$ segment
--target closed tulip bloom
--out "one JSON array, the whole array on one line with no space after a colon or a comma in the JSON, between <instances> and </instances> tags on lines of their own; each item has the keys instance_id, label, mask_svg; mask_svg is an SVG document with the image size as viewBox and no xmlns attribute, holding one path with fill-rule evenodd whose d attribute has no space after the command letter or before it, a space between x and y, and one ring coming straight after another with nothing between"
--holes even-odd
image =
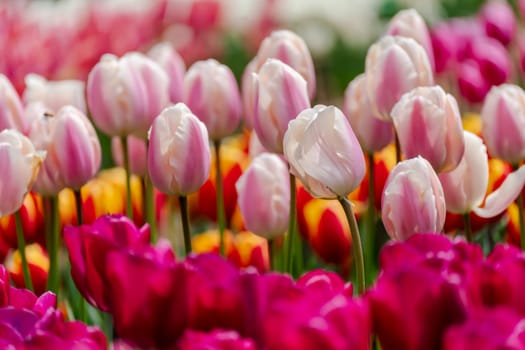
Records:
<instances>
[{"instance_id":1,"label":"closed tulip bloom","mask_svg":"<svg viewBox=\"0 0 525 350\"><path fill-rule=\"evenodd\" d=\"M264 147L272 152L279 153L283 153L283 138L288 126L289 122L297 117L297 115L305 109L310 107L306 82L299 73L281 61L274 59L269 59L262 67L257 75L254 75L255 79L255 86L254 127L258 137Z\"/></svg>"},{"instance_id":2,"label":"closed tulip bloom","mask_svg":"<svg viewBox=\"0 0 525 350\"><path fill-rule=\"evenodd\" d=\"M358 139L360 144L365 151L372 153L381 150L393 141L394 137L393 126L391 122L376 118L371 111L370 104L366 90L366 76L362 74L349 83L345 91L344 100L344 105L343 109Z\"/></svg>"},{"instance_id":3,"label":"closed tulip bloom","mask_svg":"<svg viewBox=\"0 0 525 350\"><path fill-rule=\"evenodd\" d=\"M382 218L386 231L393 240L403 240L415 233L440 232L444 225L446 212L445 200L442 187L436 174L428 161L420 157L399 162L389 175L382 198Z\"/></svg>"},{"instance_id":4,"label":"closed tulip bloom","mask_svg":"<svg viewBox=\"0 0 525 350\"><path fill-rule=\"evenodd\" d=\"M129 157L129 164L131 173L143 177L147 172L147 146L145 140L132 136L127 136L127 145ZM113 161L120 167L124 166L122 143L120 137L112 137L111 148Z\"/></svg>"},{"instance_id":5,"label":"closed tulip bloom","mask_svg":"<svg viewBox=\"0 0 525 350\"><path fill-rule=\"evenodd\" d=\"M169 79L169 97L171 102L174 103L182 102L183 98L183 86L184 76L186 72L186 66L182 58L169 43L159 43L151 48L147 55L160 65L165 71Z\"/></svg>"},{"instance_id":6,"label":"closed tulip bloom","mask_svg":"<svg viewBox=\"0 0 525 350\"><path fill-rule=\"evenodd\" d=\"M525 91L516 85L505 84L491 89L484 102L481 113L482 121L482 133L488 149L491 156L496 157L511 163L516 164L525 159Z\"/></svg>"},{"instance_id":7,"label":"closed tulip bloom","mask_svg":"<svg viewBox=\"0 0 525 350\"><path fill-rule=\"evenodd\" d=\"M255 59L257 63L255 71L257 72L265 63L270 58L277 59L289 65L303 77L307 83L308 95L310 99L314 96L316 87L316 80L314 67L312 58L307 46L303 39L292 31L286 30L278 30L273 32L262 41Z\"/></svg>"},{"instance_id":8,"label":"closed tulip bloom","mask_svg":"<svg viewBox=\"0 0 525 350\"><path fill-rule=\"evenodd\" d=\"M0 193L2 193L2 200L0 203L0 218L11 214L18 210L23 204L24 198L35 180L41 164L43 160L44 154L36 151L30 140L19 132L12 129L8 129L0 132L0 162L2 169L0 179Z\"/></svg>"},{"instance_id":9,"label":"closed tulip bloom","mask_svg":"<svg viewBox=\"0 0 525 350\"><path fill-rule=\"evenodd\" d=\"M213 59L207 59L209 60L196 62L190 67L185 76L184 83L184 101L194 114L206 125L209 135L212 140L217 140L233 134L238 127L241 120L241 101L239 89L232 71L226 66Z\"/></svg>"},{"instance_id":10,"label":"closed tulip bloom","mask_svg":"<svg viewBox=\"0 0 525 350\"><path fill-rule=\"evenodd\" d=\"M291 172L298 177L307 190L315 197L333 199L346 196L359 186L365 174L365 163L363 154L358 141L348 121L340 109L333 106L318 105L301 112L289 125L284 138L284 153L290 165Z\"/></svg>"},{"instance_id":11,"label":"closed tulip bloom","mask_svg":"<svg viewBox=\"0 0 525 350\"><path fill-rule=\"evenodd\" d=\"M434 84L433 73L429 58L424 48L413 39L399 36L385 36L370 47L367 53L365 65L365 70L367 77L367 91L374 114L379 118L389 120L391 109L403 94L419 86L429 86Z\"/></svg>"},{"instance_id":12,"label":"closed tulip bloom","mask_svg":"<svg viewBox=\"0 0 525 350\"><path fill-rule=\"evenodd\" d=\"M448 94L439 86L432 87L419 87L404 95L392 110L392 117L402 151L406 158L412 158L419 155L428 160L436 172L445 172L453 170L460 163L464 150L463 131L459 109L456 100L452 95Z\"/></svg>"},{"instance_id":13,"label":"closed tulip bloom","mask_svg":"<svg viewBox=\"0 0 525 350\"><path fill-rule=\"evenodd\" d=\"M180 196L196 192L208 178L210 167L210 152L208 140L208 133L204 124L181 102L176 105L166 108L154 121L150 133L148 155L148 167L150 176L153 183L159 190L167 194Z\"/></svg>"},{"instance_id":14,"label":"closed tulip bloom","mask_svg":"<svg viewBox=\"0 0 525 350\"><path fill-rule=\"evenodd\" d=\"M33 123L30 134L31 139L37 148L44 150L48 153L34 185L34 190L45 196L53 196L66 187L78 189L93 177L97 172L101 163L101 147L95 129L85 115L79 110L71 106L65 106L58 111L55 116L45 115Z\"/></svg>"},{"instance_id":15,"label":"closed tulip bloom","mask_svg":"<svg viewBox=\"0 0 525 350\"><path fill-rule=\"evenodd\" d=\"M0 130L9 129L15 129L26 135L28 133L30 126L30 122L25 118L24 111L20 98L8 78L4 75L0 73Z\"/></svg>"},{"instance_id":16,"label":"closed tulip bloom","mask_svg":"<svg viewBox=\"0 0 525 350\"><path fill-rule=\"evenodd\" d=\"M164 70L152 60L137 52L132 52L124 55L120 59L113 55L108 54L104 55L91 71L88 78L87 87L87 98L90 112L96 126L105 133L112 136L125 136L133 134L144 139L153 120L169 102L169 79Z\"/></svg>"},{"instance_id":17,"label":"closed tulip bloom","mask_svg":"<svg viewBox=\"0 0 525 350\"><path fill-rule=\"evenodd\" d=\"M278 155L267 153L263 153L254 159L247 170L237 181L236 186L238 197L238 204L246 227L249 231L266 238L271 239L283 234L287 228L289 217L289 209L290 192L289 173L287 165Z\"/></svg>"}]
</instances>

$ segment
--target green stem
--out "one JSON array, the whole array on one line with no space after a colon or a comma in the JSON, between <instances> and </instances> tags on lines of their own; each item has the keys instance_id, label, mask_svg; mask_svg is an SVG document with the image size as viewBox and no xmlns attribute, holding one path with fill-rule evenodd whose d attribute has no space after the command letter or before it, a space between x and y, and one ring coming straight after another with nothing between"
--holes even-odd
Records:
<instances>
[{"instance_id":1,"label":"green stem","mask_svg":"<svg viewBox=\"0 0 525 350\"><path fill-rule=\"evenodd\" d=\"M154 187L150 177L147 173L143 179L144 183L144 187L145 199L144 197L145 205L145 210L146 220L150 227L150 236L152 244L156 243L157 239L156 220L155 211Z\"/></svg>"},{"instance_id":2,"label":"green stem","mask_svg":"<svg viewBox=\"0 0 525 350\"><path fill-rule=\"evenodd\" d=\"M473 238L473 234L471 224L471 220L470 213L465 213L463 214L464 232L465 236L468 242L472 242Z\"/></svg>"},{"instance_id":3,"label":"green stem","mask_svg":"<svg viewBox=\"0 0 525 350\"><path fill-rule=\"evenodd\" d=\"M525 228L524 207L524 199L522 194L521 192L517 198L517 201L519 213L519 223L520 233L521 247L525 252Z\"/></svg>"},{"instance_id":4,"label":"green stem","mask_svg":"<svg viewBox=\"0 0 525 350\"><path fill-rule=\"evenodd\" d=\"M75 201L76 207L77 221L77 225L82 225L83 221L82 201L82 198L81 191L79 188L78 190L74 190Z\"/></svg>"},{"instance_id":5,"label":"green stem","mask_svg":"<svg viewBox=\"0 0 525 350\"><path fill-rule=\"evenodd\" d=\"M24 278L25 288L31 290L29 291L34 291L29 266L27 259L26 252L25 238L24 236L22 222L20 210L15 213L15 220L16 232L18 244L18 249L20 253L22 264L23 274Z\"/></svg>"},{"instance_id":6,"label":"green stem","mask_svg":"<svg viewBox=\"0 0 525 350\"><path fill-rule=\"evenodd\" d=\"M187 196L183 195L178 196L180 209L181 219L183 230L184 243L185 251L186 256L190 254L192 250L191 229L189 223L189 213L187 200Z\"/></svg>"},{"instance_id":7,"label":"green stem","mask_svg":"<svg viewBox=\"0 0 525 350\"><path fill-rule=\"evenodd\" d=\"M132 198L131 189L131 177L129 163L129 157L127 137L123 136L121 140L123 152L123 156L125 175L126 197L126 214L129 218L133 220Z\"/></svg>"},{"instance_id":8,"label":"green stem","mask_svg":"<svg viewBox=\"0 0 525 350\"><path fill-rule=\"evenodd\" d=\"M277 271L276 268L276 250L275 239L269 239L267 240L268 248L268 255L269 259L270 271Z\"/></svg>"},{"instance_id":9,"label":"green stem","mask_svg":"<svg viewBox=\"0 0 525 350\"><path fill-rule=\"evenodd\" d=\"M365 279L364 260L362 247L357 223L352 209L352 205L348 199L344 197L341 197L338 199L341 204L343 208L349 224L351 234L353 255L356 272L356 280L357 290L358 294L362 294L365 289Z\"/></svg>"},{"instance_id":10,"label":"green stem","mask_svg":"<svg viewBox=\"0 0 525 350\"><path fill-rule=\"evenodd\" d=\"M71 287L71 293L75 294L75 296L79 301L78 315L77 318L86 324L87 321L86 302L85 300L76 287L77 286L73 283ZM83 225L82 197L81 188L74 191L75 200L77 215L77 225ZM72 272L67 272L70 274Z\"/></svg>"},{"instance_id":11,"label":"green stem","mask_svg":"<svg viewBox=\"0 0 525 350\"><path fill-rule=\"evenodd\" d=\"M395 148L396 164L400 162L401 160L401 152L399 138L397 132L394 132L395 136Z\"/></svg>"},{"instance_id":12,"label":"green stem","mask_svg":"<svg viewBox=\"0 0 525 350\"><path fill-rule=\"evenodd\" d=\"M51 229L49 252L50 264L48 276L47 289L58 295L60 275L59 262L60 231L60 221L58 203L58 197L54 196L55 197L50 197L51 208L52 231Z\"/></svg>"},{"instance_id":13,"label":"green stem","mask_svg":"<svg viewBox=\"0 0 525 350\"><path fill-rule=\"evenodd\" d=\"M224 232L226 224L224 209L223 182L220 164L220 157L221 139L217 140L214 140L215 157L216 175L216 192L217 214L219 234L219 248L221 256L225 256L225 245Z\"/></svg>"},{"instance_id":14,"label":"green stem","mask_svg":"<svg viewBox=\"0 0 525 350\"><path fill-rule=\"evenodd\" d=\"M369 283L373 283L371 272L373 268L375 249L375 227L376 219L375 196L375 174L374 157L373 153L367 153L368 161L368 205L366 217L366 229L364 233L364 256L366 257L365 262L365 270L366 274L369 279Z\"/></svg>"},{"instance_id":15,"label":"green stem","mask_svg":"<svg viewBox=\"0 0 525 350\"><path fill-rule=\"evenodd\" d=\"M295 255L295 244L296 240L294 238L295 233L296 211L296 180L294 175L291 172L289 177L290 181L290 203L289 224L288 233L286 239L287 244L286 249L286 271L291 274L293 269L293 263Z\"/></svg>"}]
</instances>

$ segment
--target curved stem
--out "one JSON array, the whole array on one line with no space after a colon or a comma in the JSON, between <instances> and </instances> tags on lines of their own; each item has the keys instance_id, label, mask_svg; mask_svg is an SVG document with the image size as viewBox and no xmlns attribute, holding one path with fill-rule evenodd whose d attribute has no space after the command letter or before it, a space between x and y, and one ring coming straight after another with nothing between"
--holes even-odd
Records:
<instances>
[{"instance_id":1,"label":"curved stem","mask_svg":"<svg viewBox=\"0 0 525 350\"><path fill-rule=\"evenodd\" d=\"M145 205L145 211L146 221L150 227L150 238L152 244L156 243L157 239L156 224L155 210L154 189L150 176L146 174L143 180L144 184L144 188L145 198L144 197Z\"/></svg>"},{"instance_id":2,"label":"curved stem","mask_svg":"<svg viewBox=\"0 0 525 350\"><path fill-rule=\"evenodd\" d=\"M221 139L217 140L214 140L215 157L216 175L216 195L217 211L217 215L219 234L219 248L221 256L225 256L225 249L224 232L226 224L224 209L223 186L223 182L220 164L220 155Z\"/></svg>"},{"instance_id":3,"label":"curved stem","mask_svg":"<svg viewBox=\"0 0 525 350\"><path fill-rule=\"evenodd\" d=\"M24 278L25 288L31 290L29 291L34 291L32 280L26 254L26 250L25 239L24 235L20 210L14 213L15 218L16 234L17 236L18 248L21 258L23 273Z\"/></svg>"},{"instance_id":4,"label":"curved stem","mask_svg":"<svg viewBox=\"0 0 525 350\"><path fill-rule=\"evenodd\" d=\"M373 268L375 244L375 227L376 219L375 196L375 174L374 153L367 153L368 163L368 204L366 218L366 229L364 233L364 256L366 256L365 263L365 271L369 279L372 277L371 272ZM372 280L367 282L373 282Z\"/></svg>"},{"instance_id":5,"label":"curved stem","mask_svg":"<svg viewBox=\"0 0 525 350\"><path fill-rule=\"evenodd\" d=\"M75 201L76 207L77 221L77 225L82 225L83 221L82 201L82 198L81 191L79 188L78 190L74 190Z\"/></svg>"},{"instance_id":6,"label":"curved stem","mask_svg":"<svg viewBox=\"0 0 525 350\"><path fill-rule=\"evenodd\" d=\"M125 135L121 139L123 154L124 165L125 175L126 199L126 214L129 218L133 220L132 198L131 191L131 177L129 163L129 156L127 138Z\"/></svg>"},{"instance_id":7,"label":"curved stem","mask_svg":"<svg viewBox=\"0 0 525 350\"><path fill-rule=\"evenodd\" d=\"M187 200L187 196L183 195L178 197L179 201L180 211L183 230L184 244L186 257L192 251L191 232L189 222L189 214Z\"/></svg>"},{"instance_id":8,"label":"curved stem","mask_svg":"<svg viewBox=\"0 0 525 350\"><path fill-rule=\"evenodd\" d=\"M60 221L58 203L58 198L55 196L50 198L51 206L51 212L52 228L50 238L49 255L50 261L47 285L47 289L53 292L58 296L59 282L59 276L60 272L59 265L59 261L60 231Z\"/></svg>"},{"instance_id":9,"label":"curved stem","mask_svg":"<svg viewBox=\"0 0 525 350\"><path fill-rule=\"evenodd\" d=\"M83 322L87 322L87 317L86 302L82 295L79 292L75 284L73 284L70 291L76 295L79 301L78 318L80 320ZM74 190L75 201L77 214L77 225L82 225L83 223L82 199L81 189L76 189L78 190Z\"/></svg>"},{"instance_id":10,"label":"curved stem","mask_svg":"<svg viewBox=\"0 0 525 350\"><path fill-rule=\"evenodd\" d=\"M352 205L348 199L344 197L341 197L338 199L341 204L343 208L349 224L351 234L352 242L353 258L354 258L356 273L356 282L358 294L362 294L365 289L365 281L364 260L361 242L358 227L355 216L352 209Z\"/></svg>"},{"instance_id":11,"label":"curved stem","mask_svg":"<svg viewBox=\"0 0 525 350\"><path fill-rule=\"evenodd\" d=\"M401 160L401 152L399 138L396 131L395 133L394 131L395 137L395 148L396 164L400 162Z\"/></svg>"},{"instance_id":12,"label":"curved stem","mask_svg":"<svg viewBox=\"0 0 525 350\"><path fill-rule=\"evenodd\" d=\"M471 224L471 220L470 213L464 213L463 216L464 230L465 236L468 242L472 242L473 238L473 234Z\"/></svg>"},{"instance_id":13,"label":"curved stem","mask_svg":"<svg viewBox=\"0 0 525 350\"><path fill-rule=\"evenodd\" d=\"M287 242L286 251L286 271L292 274L294 257L295 257L295 243L296 241L294 236L295 234L296 210L296 178L291 172L289 177L290 181L290 201L289 224L286 241Z\"/></svg>"}]
</instances>

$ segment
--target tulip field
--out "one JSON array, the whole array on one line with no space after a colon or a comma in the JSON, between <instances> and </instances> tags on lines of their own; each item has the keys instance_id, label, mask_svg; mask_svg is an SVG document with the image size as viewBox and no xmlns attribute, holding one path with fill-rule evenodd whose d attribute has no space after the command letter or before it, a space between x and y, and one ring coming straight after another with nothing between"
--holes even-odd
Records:
<instances>
[{"instance_id":1,"label":"tulip field","mask_svg":"<svg viewBox=\"0 0 525 350\"><path fill-rule=\"evenodd\" d=\"M525 350L525 1L293 0L3 0L0 6L0 349L235 350Z\"/></svg>"}]
</instances>

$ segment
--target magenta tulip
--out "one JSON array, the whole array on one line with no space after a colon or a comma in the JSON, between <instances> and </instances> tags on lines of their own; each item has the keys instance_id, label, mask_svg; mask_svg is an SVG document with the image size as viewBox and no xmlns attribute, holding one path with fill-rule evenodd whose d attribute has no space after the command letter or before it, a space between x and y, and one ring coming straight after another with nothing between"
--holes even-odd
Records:
<instances>
[{"instance_id":1,"label":"magenta tulip","mask_svg":"<svg viewBox=\"0 0 525 350\"><path fill-rule=\"evenodd\" d=\"M506 46L510 44L513 39L516 32L516 18L511 5L504 1L491 0L483 6L480 12L480 19L487 35L497 40Z\"/></svg>"},{"instance_id":2,"label":"magenta tulip","mask_svg":"<svg viewBox=\"0 0 525 350\"><path fill-rule=\"evenodd\" d=\"M508 81L511 76L512 70L512 64L509 52L507 50L501 43L494 39L485 37L478 37L473 39L470 45L470 58L477 62L479 68L482 75L490 85L499 85Z\"/></svg>"},{"instance_id":3,"label":"magenta tulip","mask_svg":"<svg viewBox=\"0 0 525 350\"><path fill-rule=\"evenodd\" d=\"M169 43L159 43L151 48L148 53L148 56L160 65L165 71L169 79L169 95L171 103L175 104L183 101L183 86L184 76L186 72L186 66L182 58Z\"/></svg>"},{"instance_id":4,"label":"magenta tulip","mask_svg":"<svg viewBox=\"0 0 525 350\"><path fill-rule=\"evenodd\" d=\"M205 349L214 350L256 350L257 348L255 343L253 340L241 337L237 331L229 331L215 330L208 333L189 330L187 330L183 335L177 345L177 350L201 350Z\"/></svg>"},{"instance_id":5,"label":"magenta tulip","mask_svg":"<svg viewBox=\"0 0 525 350\"><path fill-rule=\"evenodd\" d=\"M0 131L6 129L15 129L23 134L27 135L30 127L30 121L25 116L23 107L18 94L9 80L4 74L0 74Z\"/></svg>"},{"instance_id":6,"label":"magenta tulip","mask_svg":"<svg viewBox=\"0 0 525 350\"><path fill-rule=\"evenodd\" d=\"M491 87L490 83L481 71L479 63L472 59L468 59L461 63L460 63L457 69L457 82L460 94L463 98L472 103L480 103L484 100Z\"/></svg>"}]
</instances>

